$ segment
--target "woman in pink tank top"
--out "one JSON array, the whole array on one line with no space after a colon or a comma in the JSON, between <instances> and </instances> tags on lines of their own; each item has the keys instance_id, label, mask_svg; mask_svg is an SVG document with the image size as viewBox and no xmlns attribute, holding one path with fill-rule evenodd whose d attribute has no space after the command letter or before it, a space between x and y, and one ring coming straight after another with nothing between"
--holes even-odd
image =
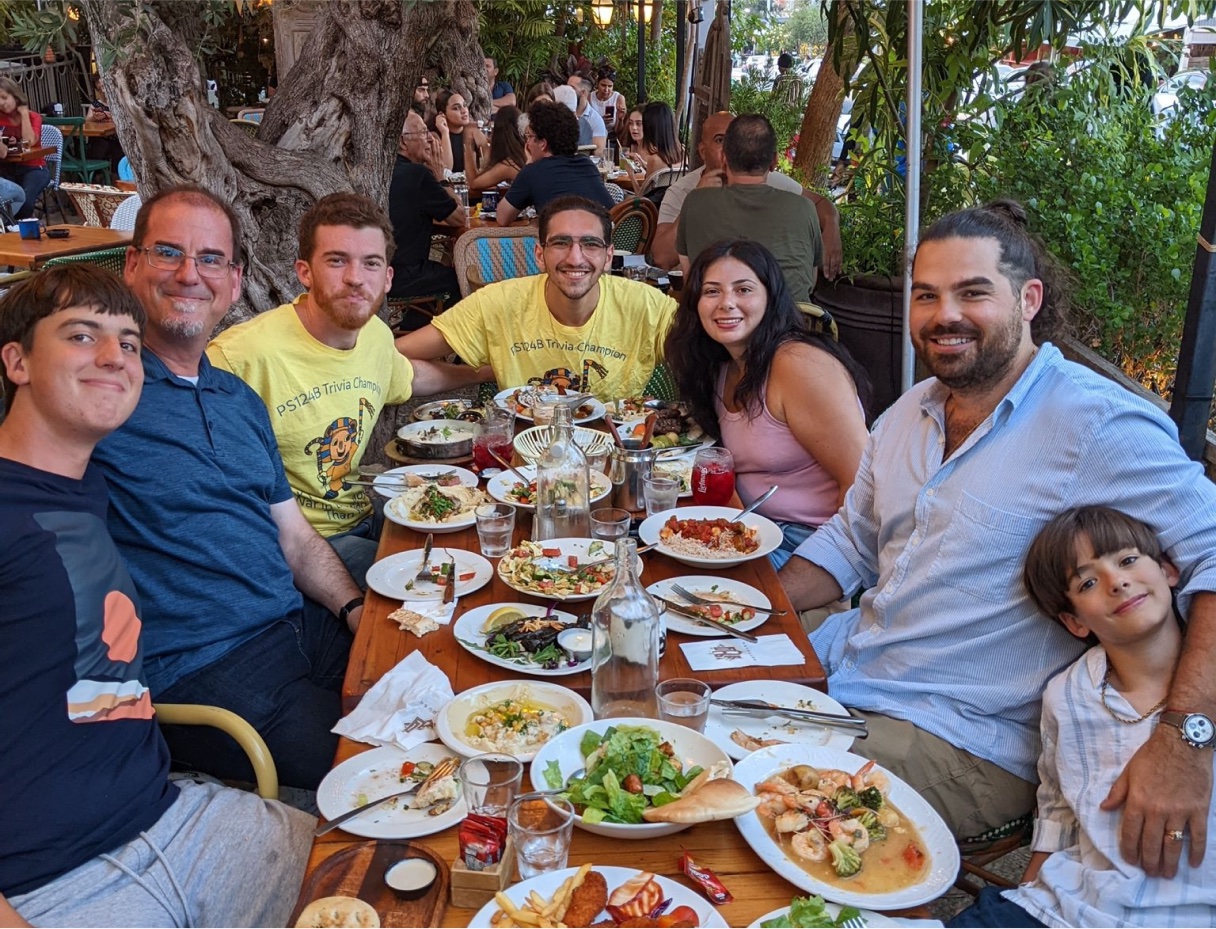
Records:
<instances>
[{"instance_id":1,"label":"woman in pink tank top","mask_svg":"<svg viewBox=\"0 0 1216 929\"><path fill-rule=\"evenodd\" d=\"M786 287L780 265L764 245L748 240L722 240L706 248L692 264L677 314L665 346L665 358L691 416L734 455L737 489L745 505L775 483L781 488L758 512L781 524L786 541L770 558L776 567L782 566L805 538L837 511L856 474L867 438L864 404L869 388L865 374L842 345L810 329Z\"/></svg>"}]
</instances>

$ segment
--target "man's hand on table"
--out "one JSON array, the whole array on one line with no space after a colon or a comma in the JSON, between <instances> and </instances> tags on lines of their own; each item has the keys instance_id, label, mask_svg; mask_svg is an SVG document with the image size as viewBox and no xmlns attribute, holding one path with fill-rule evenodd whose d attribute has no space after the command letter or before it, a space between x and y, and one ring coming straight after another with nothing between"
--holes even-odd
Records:
<instances>
[{"instance_id":1,"label":"man's hand on table","mask_svg":"<svg viewBox=\"0 0 1216 929\"><path fill-rule=\"evenodd\" d=\"M1191 867L1198 867L1203 861L1207 838L1207 822L1212 790L1212 749L1195 749L1186 744L1174 727L1160 725L1131 759L1101 805L1101 809L1111 811L1124 807L1120 835L1120 853L1129 864L1140 864L1148 876L1174 878L1183 848L1188 846ZM1187 834L1182 841L1166 836L1177 829Z\"/></svg>"}]
</instances>

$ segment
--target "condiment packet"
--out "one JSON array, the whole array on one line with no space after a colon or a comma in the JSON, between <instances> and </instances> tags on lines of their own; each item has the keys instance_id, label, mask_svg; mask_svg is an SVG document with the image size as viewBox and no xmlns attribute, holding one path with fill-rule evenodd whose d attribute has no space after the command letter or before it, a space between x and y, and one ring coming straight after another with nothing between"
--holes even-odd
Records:
<instances>
[{"instance_id":1,"label":"condiment packet","mask_svg":"<svg viewBox=\"0 0 1216 929\"><path fill-rule=\"evenodd\" d=\"M335 734L377 746L395 746L405 750L437 738L434 723L437 714L454 696L450 682L444 673L426 660L420 652L414 651L383 676L368 692L353 711L337 723L332 730Z\"/></svg>"}]
</instances>

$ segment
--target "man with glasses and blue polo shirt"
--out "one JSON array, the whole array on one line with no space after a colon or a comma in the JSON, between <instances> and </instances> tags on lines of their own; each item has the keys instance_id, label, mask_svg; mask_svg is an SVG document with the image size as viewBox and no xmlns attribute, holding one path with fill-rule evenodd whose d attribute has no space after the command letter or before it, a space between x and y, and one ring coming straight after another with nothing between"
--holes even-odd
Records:
<instances>
[{"instance_id":1,"label":"man with glasses and blue polo shirt","mask_svg":"<svg viewBox=\"0 0 1216 929\"><path fill-rule=\"evenodd\" d=\"M257 394L236 376L211 365L204 353L210 335L241 291L242 261L238 221L230 208L201 187L169 187L141 206L123 276L148 315L143 356L144 390L128 422L99 442L92 457L106 478L110 495L108 525L143 601L144 668L154 701L219 705L244 717L266 740L283 783L313 790L331 766L338 738L329 731L341 714L340 692L353 632L361 616L362 594L335 552L306 520L290 488L266 408ZM173 759L221 778L252 780L244 752L227 735L208 727L164 727Z\"/></svg>"},{"instance_id":2,"label":"man with glasses and blue polo shirt","mask_svg":"<svg viewBox=\"0 0 1216 929\"><path fill-rule=\"evenodd\" d=\"M585 390L603 400L641 395L662 355L662 346L678 304L650 285L604 274L612 262L611 221L606 208L580 197L561 197L550 202L540 213L537 258L543 274L507 280L481 288L424 327L397 340L398 349L410 359L431 360L456 352L468 366L490 365L500 387L517 387L533 382L558 383L576 390Z\"/></svg>"}]
</instances>

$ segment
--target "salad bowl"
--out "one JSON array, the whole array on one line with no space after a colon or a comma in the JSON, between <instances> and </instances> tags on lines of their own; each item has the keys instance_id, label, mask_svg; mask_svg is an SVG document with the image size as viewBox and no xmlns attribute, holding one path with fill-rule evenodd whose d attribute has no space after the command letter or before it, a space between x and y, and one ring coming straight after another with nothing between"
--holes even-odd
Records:
<instances>
[{"instance_id":1,"label":"salad bowl","mask_svg":"<svg viewBox=\"0 0 1216 929\"><path fill-rule=\"evenodd\" d=\"M550 790L562 786L567 778L586 767L591 767L590 776L594 781L598 770L594 765L588 766L582 750L582 741L590 734L589 744L603 737L610 728L643 727L656 733L655 745L668 741L675 750L674 758L679 760L685 773L697 766L704 769L717 768L728 776L734 770L726 753L713 742L693 729L656 719L627 717L600 720L568 729L542 746L533 759L530 769L530 778L535 790ZM578 827L593 834L622 839L651 839L670 835L690 827L687 823L647 823L591 822L586 810L575 822ZM639 752L623 744L620 754L610 753L605 761L614 771L623 770L618 779L623 780L628 771L624 770ZM612 804L606 800L602 805L605 812Z\"/></svg>"}]
</instances>

